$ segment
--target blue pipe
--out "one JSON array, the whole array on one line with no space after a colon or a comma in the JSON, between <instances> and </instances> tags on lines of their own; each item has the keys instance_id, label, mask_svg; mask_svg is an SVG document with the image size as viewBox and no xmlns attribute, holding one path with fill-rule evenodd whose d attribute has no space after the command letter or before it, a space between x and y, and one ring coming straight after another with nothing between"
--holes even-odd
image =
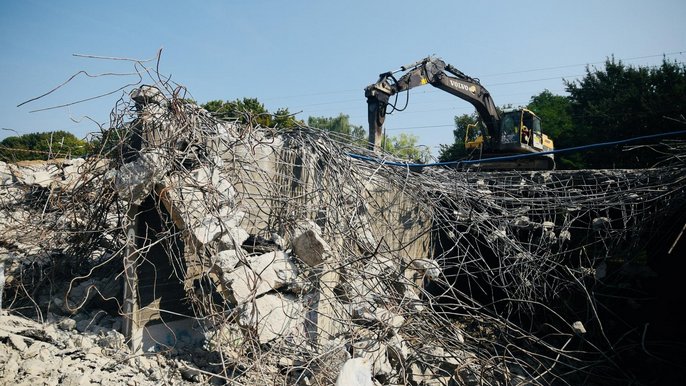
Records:
<instances>
[{"instance_id":1,"label":"blue pipe","mask_svg":"<svg viewBox=\"0 0 686 386\"><path fill-rule=\"evenodd\" d=\"M396 166L410 168L418 168L438 166L447 166L463 164L465 165L503 161L507 161L525 158L536 157L552 154L568 153L597 148L613 146L642 140L660 138L677 135L686 134L686 130L677 131L636 137L622 140L607 142L561 149L532 153L505 156L493 157L484 159L440 162L424 164L420 163L408 163L389 161L377 158L351 153L346 154L355 159L379 163L383 165Z\"/></svg>"}]
</instances>

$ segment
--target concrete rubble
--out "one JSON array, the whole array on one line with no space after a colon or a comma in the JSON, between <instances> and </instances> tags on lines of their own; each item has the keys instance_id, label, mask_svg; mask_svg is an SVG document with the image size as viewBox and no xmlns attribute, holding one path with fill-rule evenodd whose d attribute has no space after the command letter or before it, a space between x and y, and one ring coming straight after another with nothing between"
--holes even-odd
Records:
<instances>
[{"instance_id":1,"label":"concrete rubble","mask_svg":"<svg viewBox=\"0 0 686 386\"><path fill-rule=\"evenodd\" d=\"M512 196L488 174L470 182L480 201L468 199L439 213L446 226L438 231L429 219L435 209L407 194L401 174L380 174L372 167L346 175L341 189L320 158L323 138L289 147L288 143L305 132L271 137L269 132L213 120L207 112L191 104L181 109L156 88L144 87L131 94L138 116L136 129L143 140L135 158L106 161L81 159L15 164L0 162L1 204L0 268L5 269L3 311L0 321L0 380L8 384L230 384L297 384L376 385L537 384L533 366L526 371L517 371L526 361L498 361L492 347L506 347L506 322L488 314L477 320L482 306L448 279L473 268L477 259L455 261L455 256L498 254L513 265L498 267L503 277L488 277L493 287L514 276L519 280L513 294L527 301L534 297L543 258L562 256L572 240L570 220L539 214L525 205L509 202L499 207L496 198ZM47 274L69 279L57 289L36 285L28 298L20 289L31 280L38 282ZM609 214L587 219L589 239L615 225ZM532 196L547 194L521 179L512 185ZM459 311L445 312L435 299L461 300ZM62 254L80 258L70 271L54 261ZM86 204L59 206L62 198L76 193ZM577 320L568 334L585 334L590 327ZM98 239L79 239L72 236L96 228ZM111 200L104 212L96 212L89 203ZM440 201L440 186L422 198ZM532 175L530 179L554 180L554 175ZM435 253L440 243L446 254L439 258ZM492 271L479 266L478 275L489 275ZM97 224L88 221L94 212L101 218ZM36 242L39 228L46 243ZM517 339L529 339L517 328Z\"/></svg>"},{"instance_id":2,"label":"concrete rubble","mask_svg":"<svg viewBox=\"0 0 686 386\"><path fill-rule=\"evenodd\" d=\"M156 385L163 380L178 384L185 383L179 371L184 365L180 362L168 359L161 355L155 356L133 356L127 347L124 336L115 330L109 329L98 332L84 333L74 330L72 324L63 322L70 319L52 319L42 323L14 316L5 315L0 317L0 361L3 365L0 369L0 378L3 384L30 385L68 385L75 386L99 384L148 385Z\"/></svg>"}]
</instances>

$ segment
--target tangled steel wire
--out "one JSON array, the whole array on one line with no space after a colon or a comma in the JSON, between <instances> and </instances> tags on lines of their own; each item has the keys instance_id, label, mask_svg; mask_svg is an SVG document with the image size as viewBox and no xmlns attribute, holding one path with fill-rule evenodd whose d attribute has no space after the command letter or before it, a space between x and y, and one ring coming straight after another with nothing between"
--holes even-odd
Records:
<instances>
[{"instance_id":1,"label":"tangled steel wire","mask_svg":"<svg viewBox=\"0 0 686 386\"><path fill-rule=\"evenodd\" d=\"M139 61L134 61L142 80L148 77L153 86L136 85L129 98L120 100L111 115L111 125L101 132L99 154L72 164L51 169L52 182L43 185L23 179L20 166L7 165L14 177L3 185L3 253L12 258L7 307L16 312L32 308L39 319L44 312L78 313L95 296L113 301L134 349L178 355L181 338L173 322L189 319L204 338L187 343L203 348L203 360L191 364L205 379L236 384L333 384L343 363L350 357L364 357L376 381L383 384L575 384L599 382L620 384L633 376L620 361L618 353L639 341L607 330L606 306L598 295L610 280L612 267L635 261L657 221L684 208L683 142L662 144L667 159L660 167L647 170L494 172L425 169L421 172L352 158L347 154L367 152L312 127L270 128L219 120L184 97L183 88L171 84ZM60 294L59 310L39 298L47 282ZM173 338L171 343L144 331L156 324L166 326ZM54 280L69 277L67 287Z\"/></svg>"}]
</instances>

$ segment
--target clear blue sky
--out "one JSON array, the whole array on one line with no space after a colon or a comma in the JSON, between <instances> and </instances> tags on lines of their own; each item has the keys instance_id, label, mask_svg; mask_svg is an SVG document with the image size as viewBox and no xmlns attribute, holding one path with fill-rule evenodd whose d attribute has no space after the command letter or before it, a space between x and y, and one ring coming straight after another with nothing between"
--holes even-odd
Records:
<instances>
[{"instance_id":1,"label":"clear blue sky","mask_svg":"<svg viewBox=\"0 0 686 386\"><path fill-rule=\"evenodd\" d=\"M284 106L304 120L311 116L349 115L353 123L366 127L366 102L362 89L377 79L378 74L433 54L483 82L499 105L526 105L530 98L545 89L564 95L563 79L572 80L583 74L586 64L600 66L611 54L631 65L658 65L666 53L669 59L686 63L686 0L467 1L383 1L361 0L331 1L240 0L228 1L75 1L1 0L0 9L0 138L39 131L68 130L80 137L99 130L94 121L107 126L109 113L122 93L65 108L33 113L29 111L97 96L138 80L134 77L77 77L75 81L47 97L17 108L17 104L48 91L82 69L91 74L110 72L125 73L135 70L130 62L87 59L72 54L83 54L144 59L154 57L157 50L163 48L160 70L188 88L195 101L257 97L271 112ZM470 104L428 86L412 90L408 110L387 117L386 125L389 135L405 132L415 135L436 154L439 143L452 143L453 116L474 111Z\"/></svg>"}]
</instances>

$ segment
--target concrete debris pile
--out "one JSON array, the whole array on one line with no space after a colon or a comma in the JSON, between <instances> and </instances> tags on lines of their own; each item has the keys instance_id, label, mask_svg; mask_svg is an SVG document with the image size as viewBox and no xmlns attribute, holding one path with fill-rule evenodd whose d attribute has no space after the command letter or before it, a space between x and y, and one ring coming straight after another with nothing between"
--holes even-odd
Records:
<instances>
[{"instance_id":1,"label":"concrete debris pile","mask_svg":"<svg viewBox=\"0 0 686 386\"><path fill-rule=\"evenodd\" d=\"M186 367L182 361L171 360L162 355L150 356L133 356L125 343L125 336L113 329L103 328L97 333L86 334L75 328L76 322L72 319L67 317L57 320L49 320L42 324L23 318L5 315L0 318L0 361L3 365L0 371L0 378L4 384L31 385L67 385L72 386L98 384L147 385L155 385L165 381L171 383L180 384L192 379L195 370Z\"/></svg>"},{"instance_id":2,"label":"concrete debris pile","mask_svg":"<svg viewBox=\"0 0 686 386\"><path fill-rule=\"evenodd\" d=\"M46 375L54 384L194 382L241 384L352 384L346 380L363 378L368 384L457 385L549 384L557 379L573 383L572 368L584 376L595 371L587 364L607 355L586 338L601 324L594 315L596 300L582 297L580 312L555 311L548 304L570 294L585 294L589 283L601 282L607 258L627 249L667 210L684 205L683 164L653 170L617 171L494 173L430 170L419 173L350 158L345 152L362 152L313 128L275 129L217 120L211 114L160 86L134 89L130 103L120 105L112 128L104 132L102 153L90 159L28 164L0 164L0 254L6 274L2 307L14 316L0 316L0 361L5 382ZM555 329L555 334L540 335L521 315L536 316ZM32 366L37 361L53 361L49 368ZM44 322L40 326L15 315L23 315ZM87 370L78 377L74 365ZM124 122L124 116L137 116L133 122ZM39 340L33 331L45 331Z\"/></svg>"}]
</instances>

